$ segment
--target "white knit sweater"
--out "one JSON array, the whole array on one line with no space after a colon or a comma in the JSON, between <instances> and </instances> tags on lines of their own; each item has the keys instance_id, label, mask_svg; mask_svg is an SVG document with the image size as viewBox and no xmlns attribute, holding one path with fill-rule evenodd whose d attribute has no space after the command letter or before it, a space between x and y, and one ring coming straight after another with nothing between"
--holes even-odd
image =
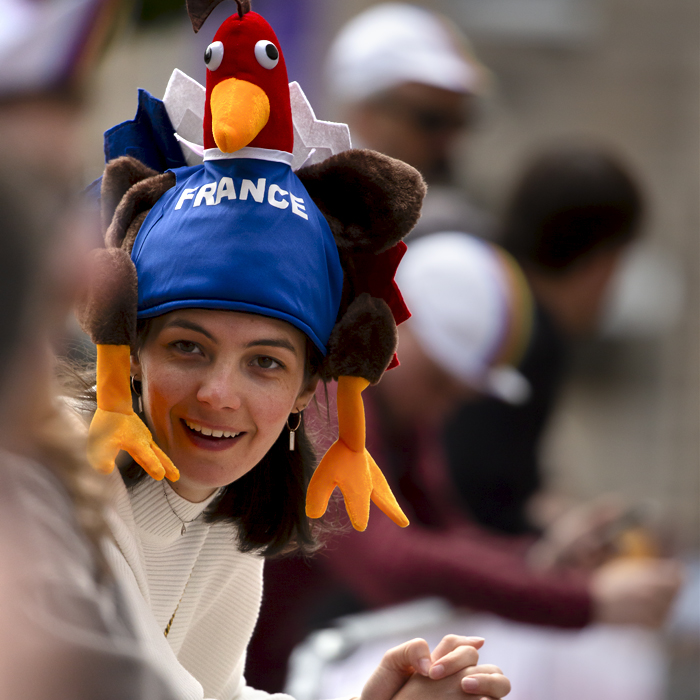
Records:
<instances>
[{"instance_id":1,"label":"white knit sweater","mask_svg":"<svg viewBox=\"0 0 700 700\"><path fill-rule=\"evenodd\" d=\"M110 562L128 590L131 611L151 661L161 668L184 699L249 700L266 694L247 687L243 675L246 648L254 628L261 600L263 559L256 554L241 554L236 547L236 532L230 524L206 524L202 514L213 498L197 504L181 499L167 483L146 478L129 493L116 469L111 478L113 508L108 514L108 521L116 542L108 551ZM177 608L167 640L163 631ZM183 520L187 531L182 535Z\"/></svg>"}]
</instances>

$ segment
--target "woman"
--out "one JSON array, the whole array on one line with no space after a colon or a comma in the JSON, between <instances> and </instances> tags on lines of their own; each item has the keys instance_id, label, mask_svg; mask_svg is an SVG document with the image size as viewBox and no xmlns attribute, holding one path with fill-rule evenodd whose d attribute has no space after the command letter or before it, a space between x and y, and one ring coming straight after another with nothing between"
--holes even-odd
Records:
<instances>
[{"instance_id":1,"label":"woman","mask_svg":"<svg viewBox=\"0 0 700 700\"><path fill-rule=\"evenodd\" d=\"M181 478L174 482L151 480L133 461L111 480L116 511L108 519L118 547L110 550L110 562L130 583L138 621L165 674L186 696L223 698L247 696L242 675L245 649L255 623L260 597L263 554L286 548L293 532L308 549L313 539L304 515L293 528L284 522L285 513L275 512L274 496L285 482L298 479L289 468L287 454L303 462L309 441L300 428L296 435L304 451L289 452L287 417L304 409L319 379L312 373L304 335L288 323L263 316L211 309L184 309L155 318L143 332L141 345L132 360L132 375L143 405L143 415L157 443L179 468ZM495 667L477 667L476 640L449 638L429 658L427 644L415 642L385 659L392 671L391 686L397 693L412 666L436 679L468 667L480 696L500 697L508 683ZM302 509L305 477L287 492L287 499ZM444 689L420 686L403 690L419 697L437 697ZM369 686L367 698L390 698L395 694ZM393 657L411 654L411 666L398 666ZM458 686L459 676L448 680L453 691ZM290 508L286 520L295 520L297 512ZM290 533L272 537L273 531ZM204 687L199 691L193 679Z\"/></svg>"},{"instance_id":2,"label":"woman","mask_svg":"<svg viewBox=\"0 0 700 700\"><path fill-rule=\"evenodd\" d=\"M284 60L272 29L241 0L238 13L223 24L204 57L208 67L203 165L159 172L128 156L109 163L101 186L107 248L96 252L93 290L81 307L80 318L97 345L97 406L90 431L90 459L97 468L109 473L119 449L127 451L154 479L131 462L112 478L114 509L109 518L115 541L109 559L128 583L133 613L154 663L160 664L184 697L228 699L252 696L242 676L246 648L256 620L261 596L263 558L295 547L308 552L316 543L303 503L315 461L301 418L320 378L338 378L346 397L345 439L336 451L342 458L320 465L310 510L321 511L337 480L342 485L354 524L366 524L370 497L397 522L404 518L376 466L372 466L361 435L361 390L381 377L395 351L395 317L404 311L391 279L401 251L395 246L417 220L424 187L419 175L408 166L370 152L350 151L293 173L291 113ZM476 667L478 641L450 636L429 655L426 643L413 641L389 653L363 692L365 700L388 700L395 695L428 697L456 690L501 698L509 684L495 667ZM411 673L432 677L427 686ZM131 407L135 398L143 423Z\"/></svg>"},{"instance_id":3,"label":"woman","mask_svg":"<svg viewBox=\"0 0 700 700\"><path fill-rule=\"evenodd\" d=\"M245 650L256 620L261 592L263 555L275 554L294 545L308 551L315 541L304 511L304 494L314 461L302 421L291 422L309 403L317 384L320 352L294 324L276 318L274 307L265 315L228 310L229 303L246 301L240 289L229 288L230 296L217 308L201 308L204 300L186 300L176 310L141 321L124 393L125 406L113 395L99 398L107 380L98 376L98 399L106 415L118 408L127 416L132 399L129 383L153 438L155 453L176 464L180 478L172 482L152 480L133 460L111 478L114 509L108 518L116 544L110 552L110 562L130 587L130 600L151 660L161 668L186 697L235 698L248 694L242 674ZM397 655L412 654L413 663L393 672L397 692L413 666L436 678L476 664L475 640L447 639L429 660L426 643L414 643L387 657L389 666ZM469 668L480 695L501 696L507 689L507 681L495 667ZM280 283L279 260L260 261L269 284ZM151 254L141 246L136 264L145 265ZM418 687L421 693L443 692L436 686ZM371 683L368 697L383 699L394 693L377 695ZM164 194L164 208L180 193ZM296 432L294 449L290 450L289 431ZM401 691L410 693L418 680Z\"/></svg>"},{"instance_id":4,"label":"woman","mask_svg":"<svg viewBox=\"0 0 700 700\"><path fill-rule=\"evenodd\" d=\"M110 562L129 586L132 611L153 663L159 665L185 697L235 698L249 695L242 674L246 647L254 626L261 597L263 557L294 547L309 551L315 542L304 509L304 494L315 462L300 415L313 395L333 328L318 323L317 301L295 294L299 311L284 313L290 294L310 272L314 229L291 273L288 256L269 255L268 242L281 246L288 230L276 219L253 237L231 235L231 228L244 229L249 211L232 200L221 238L217 238L213 221L204 240L192 237L194 208L184 210L180 227L164 219L190 183L187 169L176 172L176 183L159 198L134 239L130 259L123 248L102 250L96 254L98 289L83 307L83 320L98 344L97 421L93 423L93 458L102 469L121 445L152 469L166 464L170 481L153 480L133 461L112 477L113 512L108 516L116 545L110 552ZM450 637L429 657L425 643L400 648L386 659L397 692L413 667L435 678L468 667L473 677L465 683L481 695L500 697L509 687L496 667L476 667L475 641ZM142 316L133 339L117 321L128 306L129 288L120 285L119 275L136 263ZM102 191L107 193L124 168L139 167L124 159L107 168ZM150 431L141 443L134 442L132 399ZM186 255L187 276L173 277L172 255ZM423 688L415 678L401 693L442 693L438 685ZM263 280L268 306L261 305L254 280L245 278L250 269ZM232 159L229 172L236 183L236 167L252 167L248 159ZM395 693L377 695L377 681L369 685L368 697L384 700ZM394 660L408 653L414 661L398 670ZM322 247L322 258L331 269L338 261ZM192 287L191 280L197 267L208 270ZM318 297L328 297L328 284L319 284ZM105 434L113 419L119 428ZM241 311L254 305L258 313ZM460 682L458 675L443 684Z\"/></svg>"}]
</instances>

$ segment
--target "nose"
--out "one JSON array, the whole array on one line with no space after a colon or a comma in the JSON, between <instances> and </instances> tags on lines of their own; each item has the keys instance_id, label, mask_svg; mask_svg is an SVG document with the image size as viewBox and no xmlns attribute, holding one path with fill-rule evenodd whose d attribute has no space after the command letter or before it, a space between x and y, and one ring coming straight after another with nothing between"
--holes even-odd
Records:
<instances>
[{"instance_id":1,"label":"nose","mask_svg":"<svg viewBox=\"0 0 700 700\"><path fill-rule=\"evenodd\" d=\"M216 410L238 410L241 405L242 382L236 367L225 363L214 363L203 377L197 391L197 400Z\"/></svg>"}]
</instances>

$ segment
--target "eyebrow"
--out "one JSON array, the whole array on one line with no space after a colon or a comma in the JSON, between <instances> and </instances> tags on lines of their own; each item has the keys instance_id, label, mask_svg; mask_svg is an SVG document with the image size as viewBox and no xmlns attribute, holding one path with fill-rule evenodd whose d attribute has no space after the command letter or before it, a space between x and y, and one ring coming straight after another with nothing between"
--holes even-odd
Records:
<instances>
[{"instance_id":1,"label":"eyebrow","mask_svg":"<svg viewBox=\"0 0 700 700\"><path fill-rule=\"evenodd\" d=\"M281 338L264 338L251 341L245 345L245 349L249 348L262 346L283 348L288 350L296 356L298 351L289 340ZM215 343L218 343L215 337L204 328L197 323L183 319L174 319L165 324L164 328L177 327L194 331L200 333Z\"/></svg>"},{"instance_id":2,"label":"eyebrow","mask_svg":"<svg viewBox=\"0 0 700 700\"><path fill-rule=\"evenodd\" d=\"M277 347L286 349L292 352L296 357L297 351L291 342L286 339L258 339L248 343L245 347L248 348L260 346Z\"/></svg>"},{"instance_id":3,"label":"eyebrow","mask_svg":"<svg viewBox=\"0 0 700 700\"><path fill-rule=\"evenodd\" d=\"M203 335L215 343L217 343L216 338L199 324L183 319L173 319L165 324L164 328L177 327L197 332Z\"/></svg>"}]
</instances>

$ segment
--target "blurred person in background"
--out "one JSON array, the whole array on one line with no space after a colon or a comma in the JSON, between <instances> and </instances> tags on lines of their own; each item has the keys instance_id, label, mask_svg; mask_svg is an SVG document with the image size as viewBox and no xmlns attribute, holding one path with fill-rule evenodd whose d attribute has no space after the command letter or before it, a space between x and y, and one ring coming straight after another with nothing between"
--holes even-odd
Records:
<instances>
[{"instance_id":1,"label":"blurred person in background","mask_svg":"<svg viewBox=\"0 0 700 700\"><path fill-rule=\"evenodd\" d=\"M579 536L568 538L569 533L515 536L492 532L476 523L459 498L443 455L440 430L457 405L487 395L522 406L533 389L514 366L527 341L532 315L528 288L516 263L497 248L460 232L430 235L411 244L396 278L414 316L399 328L401 368L366 391L367 442L411 520L410 532L392 528L373 518L363 536L352 533L336 538L324 554L310 562L295 559L271 562L266 571L266 587L272 594L263 607L258 634L249 654L248 676L267 675L268 685L272 679L269 668L281 668L292 647L315 627L322 627L336 616L437 595L456 606L495 613L503 618L538 625L578 629L595 622L656 626L663 622L679 586L678 566L668 561L611 562L592 571L578 563ZM279 606L274 601L276 590L299 591L299 604ZM595 561L600 564L609 553L601 544ZM490 650L497 651L489 636Z\"/></svg>"},{"instance_id":2,"label":"blurred person in background","mask_svg":"<svg viewBox=\"0 0 700 700\"><path fill-rule=\"evenodd\" d=\"M563 500L548 494L541 467L541 443L569 369L571 349L576 341L596 333L612 282L628 248L638 237L643 210L643 195L633 175L620 159L604 147L588 143L560 143L546 148L531 160L518 179L496 237L522 266L535 299L534 335L518 368L532 388L531 400L517 406L486 397L463 405L449 420L444 435L451 477L465 506L479 523L498 532L518 535L542 530L552 519L569 511L554 532L565 530L571 535L580 528L581 558L586 547L597 547L600 539L621 514L622 504L605 499L571 512Z\"/></svg>"},{"instance_id":3,"label":"blurred person in background","mask_svg":"<svg viewBox=\"0 0 700 700\"><path fill-rule=\"evenodd\" d=\"M76 147L76 136L88 74L120 7L119 3L95 0L29 2L4 0L0 2L0 147L5 156L0 181L0 318L5 338L0 351L0 589L0 697L28 700L174 698L157 672L143 663L132 621L125 618L120 587L105 567L101 544L104 535L100 481L85 462L85 442L59 396L52 350L64 340L67 317L81 282L92 230L78 208L76 194L80 163Z\"/></svg>"},{"instance_id":4,"label":"blurred person in background","mask_svg":"<svg viewBox=\"0 0 700 700\"><path fill-rule=\"evenodd\" d=\"M447 18L415 5L394 2L375 5L351 20L340 32L331 46L326 69L328 95L350 128L354 146L370 148L407 162L421 172L429 186L421 217L411 237L442 230L463 230L487 237L490 232L490 218L470 200L466 191L455 182L454 161L458 145L475 123L488 83L488 72L473 54L465 37Z\"/></svg>"},{"instance_id":5,"label":"blurred person in background","mask_svg":"<svg viewBox=\"0 0 700 700\"><path fill-rule=\"evenodd\" d=\"M105 567L101 543L104 535L101 482L85 462L85 439L58 398L51 347L61 340L86 249L82 231L66 229L66 214L52 185L14 171L0 176L0 274L4 338L0 382L0 593L5 603L0 614L0 698L71 700L101 698L174 698L156 671L142 661L132 621L124 616L121 588ZM42 198L41 205L27 196L27 191Z\"/></svg>"}]
</instances>

